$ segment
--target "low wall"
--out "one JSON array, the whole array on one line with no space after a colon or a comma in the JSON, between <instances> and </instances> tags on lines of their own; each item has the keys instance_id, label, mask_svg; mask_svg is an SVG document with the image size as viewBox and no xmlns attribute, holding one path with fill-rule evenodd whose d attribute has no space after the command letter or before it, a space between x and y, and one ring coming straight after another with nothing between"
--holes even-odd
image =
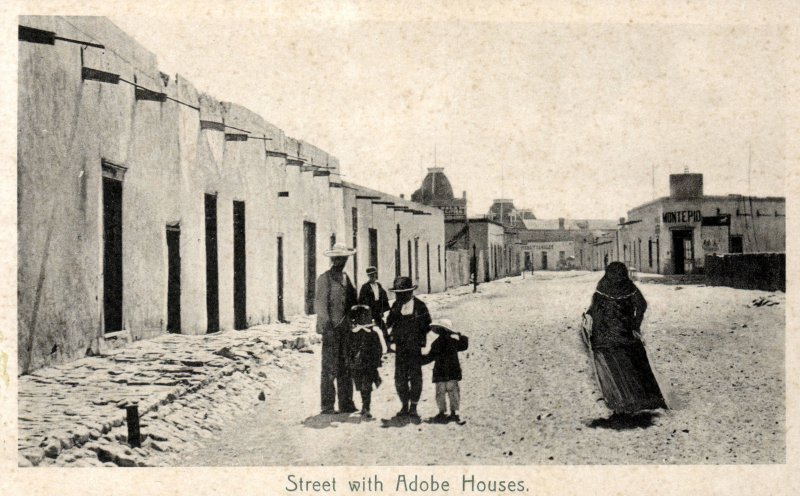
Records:
<instances>
[{"instance_id":1,"label":"low wall","mask_svg":"<svg viewBox=\"0 0 800 496\"><path fill-rule=\"evenodd\" d=\"M785 292L786 285L785 268L785 253L754 253L752 254L728 254L720 256L710 255L705 256L705 272L707 284L717 286L726 286L743 289L757 289L769 291L779 290Z\"/></svg>"},{"instance_id":2,"label":"low wall","mask_svg":"<svg viewBox=\"0 0 800 496\"><path fill-rule=\"evenodd\" d=\"M446 284L447 288L462 286L470 283L470 260L468 250L446 250Z\"/></svg>"}]
</instances>

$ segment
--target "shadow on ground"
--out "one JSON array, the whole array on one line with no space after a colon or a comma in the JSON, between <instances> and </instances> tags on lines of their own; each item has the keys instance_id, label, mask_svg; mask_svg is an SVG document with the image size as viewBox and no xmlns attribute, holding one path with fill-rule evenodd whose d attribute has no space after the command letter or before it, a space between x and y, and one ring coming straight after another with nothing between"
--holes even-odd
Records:
<instances>
[{"instance_id":1,"label":"shadow on ground","mask_svg":"<svg viewBox=\"0 0 800 496\"><path fill-rule=\"evenodd\" d=\"M657 412L644 412L632 415L626 415L614 414L607 418L600 418L589 421L586 425L591 428L598 428L615 430L619 431L637 429L645 429L654 425L654 420L661 415Z\"/></svg>"},{"instance_id":2,"label":"shadow on ground","mask_svg":"<svg viewBox=\"0 0 800 496\"><path fill-rule=\"evenodd\" d=\"M336 413L332 414L319 414L307 418L301 423L304 427L316 429L322 429L331 427L334 428L338 427L338 424L346 423L351 424L358 424L366 420L360 415L354 415L346 413Z\"/></svg>"},{"instance_id":3,"label":"shadow on ground","mask_svg":"<svg viewBox=\"0 0 800 496\"><path fill-rule=\"evenodd\" d=\"M399 428L404 427L410 425L418 425L421 423L421 419L418 417L412 417L403 415L405 416L395 416L388 419L381 419L381 428Z\"/></svg>"}]
</instances>

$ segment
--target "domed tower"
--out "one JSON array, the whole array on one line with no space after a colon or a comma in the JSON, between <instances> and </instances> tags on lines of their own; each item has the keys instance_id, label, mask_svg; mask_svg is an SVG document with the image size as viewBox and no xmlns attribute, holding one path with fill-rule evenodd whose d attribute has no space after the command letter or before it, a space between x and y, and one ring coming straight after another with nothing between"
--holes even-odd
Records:
<instances>
[{"instance_id":1,"label":"domed tower","mask_svg":"<svg viewBox=\"0 0 800 496\"><path fill-rule=\"evenodd\" d=\"M415 191L411 196L412 201L439 208L444 211L446 219L466 219L466 191L461 198L455 198L453 194L453 190L449 180L444 173L442 167L430 167L424 179L420 188Z\"/></svg>"},{"instance_id":2,"label":"domed tower","mask_svg":"<svg viewBox=\"0 0 800 496\"><path fill-rule=\"evenodd\" d=\"M428 172L423 181L422 186L413 193L411 199L413 201L425 204L431 204L432 201L452 200L454 197L452 188L450 183L443 171L441 167L428 168Z\"/></svg>"}]
</instances>

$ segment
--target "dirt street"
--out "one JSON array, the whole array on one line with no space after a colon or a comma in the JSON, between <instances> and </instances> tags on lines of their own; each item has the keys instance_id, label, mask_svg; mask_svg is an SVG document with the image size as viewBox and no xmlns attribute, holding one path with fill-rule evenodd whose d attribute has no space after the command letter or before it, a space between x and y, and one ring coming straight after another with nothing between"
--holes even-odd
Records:
<instances>
[{"instance_id":1,"label":"dirt street","mask_svg":"<svg viewBox=\"0 0 800 496\"><path fill-rule=\"evenodd\" d=\"M603 421L608 415L577 333L582 311L587 307L600 273L545 273L482 285L477 294L427 296L435 318L449 318L470 340L470 349L462 354L462 416L466 425L408 424L384 423L399 409L392 378L394 355L390 355L380 372L385 383L373 395L374 421L366 422L355 415L319 416L319 344L313 354L302 355L303 368L279 394L270 395L255 411L232 422L178 462L182 465L328 465L617 464L668 463L679 464L784 463L784 294L689 285L638 283L649 304L643 328L648 353L671 410L628 426ZM430 365L426 367L420 412L424 419L436 413ZM767 304L753 305L761 297Z\"/></svg>"}]
</instances>

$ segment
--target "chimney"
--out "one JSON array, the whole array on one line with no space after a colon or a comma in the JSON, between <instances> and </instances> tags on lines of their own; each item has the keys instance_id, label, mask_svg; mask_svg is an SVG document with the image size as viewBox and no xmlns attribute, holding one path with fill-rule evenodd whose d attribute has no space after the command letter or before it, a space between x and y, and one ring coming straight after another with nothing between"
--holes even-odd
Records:
<instances>
[{"instance_id":1,"label":"chimney","mask_svg":"<svg viewBox=\"0 0 800 496\"><path fill-rule=\"evenodd\" d=\"M703 175L698 173L685 173L681 174L674 174L670 175L670 198L676 200L682 200L699 198L703 196Z\"/></svg>"},{"instance_id":2,"label":"chimney","mask_svg":"<svg viewBox=\"0 0 800 496\"><path fill-rule=\"evenodd\" d=\"M619 225L621 225L625 223L625 217L620 217L619 220Z\"/></svg>"},{"instance_id":3,"label":"chimney","mask_svg":"<svg viewBox=\"0 0 800 496\"><path fill-rule=\"evenodd\" d=\"M559 225L559 230L564 230L565 228L565 220L564 218L560 218L558 219Z\"/></svg>"},{"instance_id":4,"label":"chimney","mask_svg":"<svg viewBox=\"0 0 800 496\"><path fill-rule=\"evenodd\" d=\"M464 191L466 190L462 191L462 199L466 199L467 195L466 196L466 191Z\"/></svg>"},{"instance_id":5,"label":"chimney","mask_svg":"<svg viewBox=\"0 0 800 496\"><path fill-rule=\"evenodd\" d=\"M401 199L404 199L405 198L403 193L401 193L400 196Z\"/></svg>"}]
</instances>

